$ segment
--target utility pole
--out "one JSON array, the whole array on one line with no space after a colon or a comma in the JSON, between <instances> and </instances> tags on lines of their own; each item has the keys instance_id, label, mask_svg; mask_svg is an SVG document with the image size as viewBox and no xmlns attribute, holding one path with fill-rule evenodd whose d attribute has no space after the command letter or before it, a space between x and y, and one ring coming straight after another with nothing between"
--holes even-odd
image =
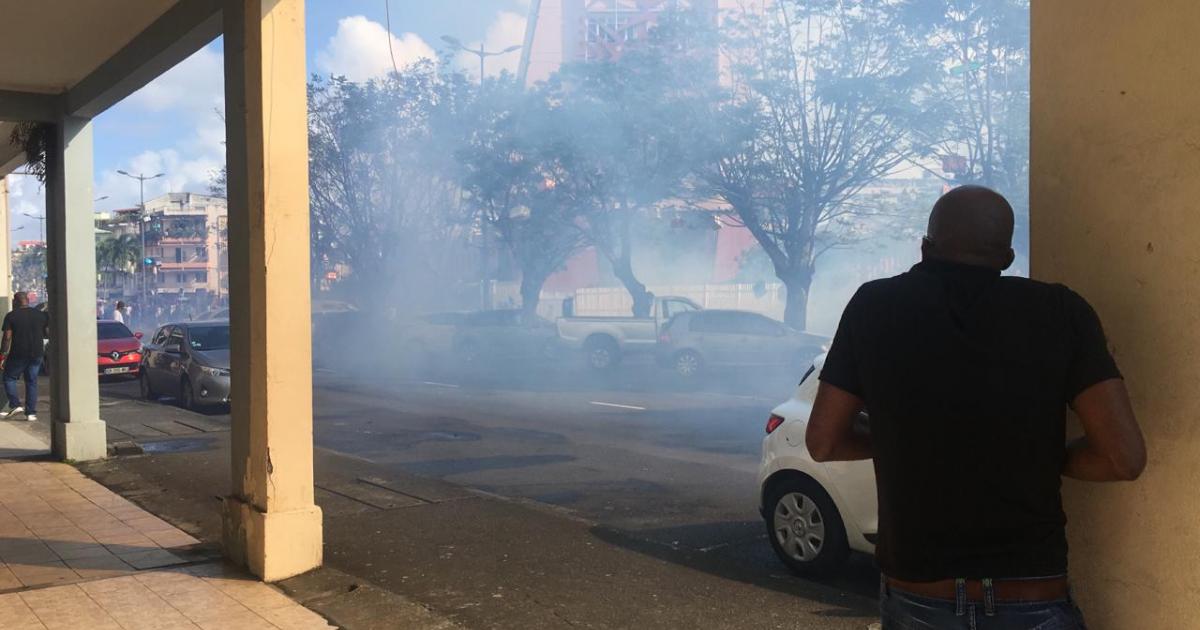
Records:
<instances>
[{"instance_id":1,"label":"utility pole","mask_svg":"<svg viewBox=\"0 0 1200 630\"><path fill-rule=\"evenodd\" d=\"M490 223L485 219L481 224L482 241L480 294L481 300L481 310L491 309L490 247L491 238L490 229ZM480 86L483 86L485 78L485 62L488 57L504 55L525 48L521 45L513 45L499 51L487 51L481 41L478 49L466 47L459 39L445 34L441 39L453 48L478 56L480 65ZM523 81L520 87L524 88Z\"/></svg>"},{"instance_id":2,"label":"utility pole","mask_svg":"<svg viewBox=\"0 0 1200 630\"><path fill-rule=\"evenodd\" d=\"M144 315L147 304L146 253L146 223L149 218L146 214L144 194L144 182L164 176L164 172L151 176L147 176L143 174L134 175L119 169L118 173L139 181L139 214L138 218L141 243L141 251L140 272L141 280L140 303L137 310Z\"/></svg>"}]
</instances>

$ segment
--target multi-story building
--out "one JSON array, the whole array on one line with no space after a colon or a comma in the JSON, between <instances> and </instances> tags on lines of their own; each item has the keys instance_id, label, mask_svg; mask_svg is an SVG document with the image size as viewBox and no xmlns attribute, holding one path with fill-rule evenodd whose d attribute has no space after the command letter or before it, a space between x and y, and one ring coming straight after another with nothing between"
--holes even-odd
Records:
<instances>
[{"instance_id":1,"label":"multi-story building","mask_svg":"<svg viewBox=\"0 0 1200 630\"><path fill-rule=\"evenodd\" d=\"M767 0L532 0L527 25L526 41L530 45L523 52L521 73L529 84L547 79L565 63L577 61L608 61L618 58L628 47L645 38L664 12L677 9L694 9L709 13L715 22L721 13L742 10L759 10ZM716 68L718 50L712 50L712 59Z\"/></svg>"},{"instance_id":2,"label":"multi-story building","mask_svg":"<svg viewBox=\"0 0 1200 630\"><path fill-rule=\"evenodd\" d=\"M202 308L228 296L227 203L225 198L189 193L169 193L146 202L144 217L138 208L117 209L101 226L114 236L132 235L140 241L144 229L145 247L144 258L147 298L157 303L176 302L189 302ZM134 274L125 274L106 291L108 297L122 296L140 302L141 288L141 270L137 269Z\"/></svg>"}]
</instances>

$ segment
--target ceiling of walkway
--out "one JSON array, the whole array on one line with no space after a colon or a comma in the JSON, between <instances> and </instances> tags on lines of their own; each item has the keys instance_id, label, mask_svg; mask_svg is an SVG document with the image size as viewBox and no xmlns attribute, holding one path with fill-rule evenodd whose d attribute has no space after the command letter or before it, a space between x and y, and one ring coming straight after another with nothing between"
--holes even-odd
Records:
<instances>
[{"instance_id":1,"label":"ceiling of walkway","mask_svg":"<svg viewBox=\"0 0 1200 630\"><path fill-rule=\"evenodd\" d=\"M124 46L172 6L177 0L0 0L0 90L48 93L61 93L74 86Z\"/></svg>"}]
</instances>

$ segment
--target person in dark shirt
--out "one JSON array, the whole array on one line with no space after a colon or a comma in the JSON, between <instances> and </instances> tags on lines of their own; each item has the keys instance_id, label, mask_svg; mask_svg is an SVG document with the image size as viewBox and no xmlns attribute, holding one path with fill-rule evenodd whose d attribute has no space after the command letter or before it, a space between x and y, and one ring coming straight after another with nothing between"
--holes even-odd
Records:
<instances>
[{"instance_id":1,"label":"person in dark shirt","mask_svg":"<svg viewBox=\"0 0 1200 630\"><path fill-rule=\"evenodd\" d=\"M44 341L48 336L48 315L44 312L30 307L27 292L16 292L13 297L14 309L5 316L2 327L3 339L0 349L5 392L8 400L8 409L0 413L0 418L18 418L23 414L27 421L37 421L36 411L38 392L37 380L44 357ZM25 405L21 404L17 389L17 381L22 378L25 382Z\"/></svg>"},{"instance_id":2,"label":"person in dark shirt","mask_svg":"<svg viewBox=\"0 0 1200 630\"><path fill-rule=\"evenodd\" d=\"M923 261L901 276L863 284L848 304L825 362L805 439L815 461L873 459L878 489L879 527L876 555L881 571L881 612L884 628L1025 628L1083 628L1082 614L1070 599L1067 577L1067 544L1060 490L1062 476L1091 481L1131 481L1139 476L1146 462L1145 446L1122 377L1110 353L1100 321L1091 306L1068 287L1001 275L1012 263L1013 211L1002 195L983 187L963 186L946 193L934 206L922 247ZM1067 443L1064 414L1069 405L1080 419L1084 436ZM869 433L854 430L854 418L861 410L869 414Z\"/></svg>"}]
</instances>

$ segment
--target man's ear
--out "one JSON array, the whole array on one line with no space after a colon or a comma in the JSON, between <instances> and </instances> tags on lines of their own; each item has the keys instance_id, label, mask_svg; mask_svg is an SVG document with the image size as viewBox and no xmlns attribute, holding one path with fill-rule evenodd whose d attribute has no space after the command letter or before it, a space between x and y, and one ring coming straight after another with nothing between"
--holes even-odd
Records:
<instances>
[{"instance_id":1,"label":"man's ear","mask_svg":"<svg viewBox=\"0 0 1200 630\"><path fill-rule=\"evenodd\" d=\"M933 241L927 236L922 238L920 249L921 251L923 260L927 260L933 257L934 248L935 246Z\"/></svg>"},{"instance_id":2,"label":"man's ear","mask_svg":"<svg viewBox=\"0 0 1200 630\"><path fill-rule=\"evenodd\" d=\"M1006 257L1006 261L1004 265L1001 270L1003 271L1007 270L1011 267L1015 260L1016 256L1014 250L1010 247L1007 251Z\"/></svg>"}]
</instances>

